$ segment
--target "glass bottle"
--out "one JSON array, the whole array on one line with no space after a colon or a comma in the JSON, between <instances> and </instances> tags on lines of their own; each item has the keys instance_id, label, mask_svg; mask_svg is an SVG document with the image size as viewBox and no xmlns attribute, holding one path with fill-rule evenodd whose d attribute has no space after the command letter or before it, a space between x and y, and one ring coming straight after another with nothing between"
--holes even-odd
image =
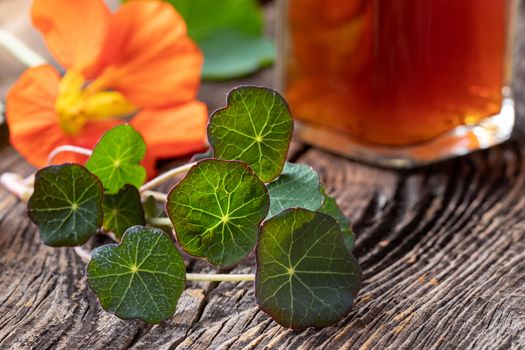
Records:
<instances>
[{"instance_id":1,"label":"glass bottle","mask_svg":"<svg viewBox=\"0 0 525 350\"><path fill-rule=\"evenodd\" d=\"M512 72L513 41L516 24L518 0L280 0L279 5L279 51L278 70L280 86L299 122L297 133L304 141L360 160L385 166L402 167L418 166L496 145L508 139L514 126L514 105L510 88Z\"/></svg>"}]
</instances>

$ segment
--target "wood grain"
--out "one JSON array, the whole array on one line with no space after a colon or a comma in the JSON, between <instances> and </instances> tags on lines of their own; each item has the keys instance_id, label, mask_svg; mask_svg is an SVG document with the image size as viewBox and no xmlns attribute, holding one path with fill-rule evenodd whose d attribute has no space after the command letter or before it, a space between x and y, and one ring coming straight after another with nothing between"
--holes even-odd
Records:
<instances>
[{"instance_id":1,"label":"wood grain","mask_svg":"<svg viewBox=\"0 0 525 350\"><path fill-rule=\"evenodd\" d=\"M129 349L439 349L525 349L525 149L524 114L525 60L519 59L516 88L520 122L513 141L490 150L416 170L399 172L371 167L295 143L292 154L295 160L312 165L319 171L329 192L335 195L358 233L356 254L363 268L364 284L351 314L337 325L321 330L312 329L296 332L280 327L256 307L251 283L193 283L183 292L175 318L159 325L150 326L138 321L123 321L103 311L83 278L85 266L71 249L55 249L41 245L34 225L25 217L26 208L0 188L0 348L43 349ZM0 172L11 171L29 174L32 170L11 148L0 151ZM213 107L221 102L216 98L229 84L205 85L201 94ZM271 84L271 70L244 81ZM203 262L190 261L188 271L210 270ZM253 272L253 260L248 260L233 272ZM520 51L525 52L522 41Z\"/></svg>"}]
</instances>

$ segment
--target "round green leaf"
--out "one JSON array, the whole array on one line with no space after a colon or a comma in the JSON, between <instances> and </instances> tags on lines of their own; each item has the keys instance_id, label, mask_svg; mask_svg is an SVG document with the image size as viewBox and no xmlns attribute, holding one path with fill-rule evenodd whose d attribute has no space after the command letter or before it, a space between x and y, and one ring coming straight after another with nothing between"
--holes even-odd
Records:
<instances>
[{"instance_id":1,"label":"round green leaf","mask_svg":"<svg viewBox=\"0 0 525 350\"><path fill-rule=\"evenodd\" d=\"M324 195L324 200L323 205L319 208L318 212L324 213L331 216L339 222L340 228L342 232L344 241L346 246L348 250L353 251L355 244L355 234L350 227L350 223L347 218L338 205L334 198L326 194L323 187L322 192Z\"/></svg>"},{"instance_id":2,"label":"round green leaf","mask_svg":"<svg viewBox=\"0 0 525 350\"><path fill-rule=\"evenodd\" d=\"M31 197L28 204L28 215L39 228L41 239L46 245L55 246L75 246L83 244L98 231L102 224L103 216L102 205L103 189L99 180L85 168L76 164L66 164L62 165L45 167L37 172L35 178L34 192Z\"/></svg>"},{"instance_id":3,"label":"round green leaf","mask_svg":"<svg viewBox=\"0 0 525 350\"><path fill-rule=\"evenodd\" d=\"M282 174L275 180L268 185L268 189L270 196L270 209L267 219L272 217L284 210L297 207L312 210L316 210L320 208L324 201L324 197L320 190L320 183L319 176L313 168L307 165L290 163L286 162Z\"/></svg>"},{"instance_id":4,"label":"round green leaf","mask_svg":"<svg viewBox=\"0 0 525 350\"><path fill-rule=\"evenodd\" d=\"M293 129L293 120L285 100L274 90L266 88L252 87L241 87L231 91L228 96L227 107L217 110L212 114L208 127L208 139L214 150L215 157L227 160L241 160L249 165L258 176L265 182L270 182L280 174L285 162Z\"/></svg>"},{"instance_id":5,"label":"round green leaf","mask_svg":"<svg viewBox=\"0 0 525 350\"><path fill-rule=\"evenodd\" d=\"M146 146L141 135L129 125L119 125L105 133L95 147L91 156L85 166L93 173L98 176L108 193L113 194L117 193L124 185L129 184L138 188L143 184L146 177L146 170L139 164L144 157L146 150Z\"/></svg>"},{"instance_id":6,"label":"round green leaf","mask_svg":"<svg viewBox=\"0 0 525 350\"><path fill-rule=\"evenodd\" d=\"M303 209L289 209L265 222L262 229L256 251L257 260L256 283L256 299L259 306L281 325L295 329L303 329L309 327L324 327L335 323L348 314L359 289L361 272L357 261L345 247L338 223L332 218L324 214Z\"/></svg>"},{"instance_id":7,"label":"round green leaf","mask_svg":"<svg viewBox=\"0 0 525 350\"><path fill-rule=\"evenodd\" d=\"M145 220L144 213L139 192L134 186L126 185L116 194L105 194L103 202L104 219L103 226L104 230L114 233L117 238L121 238L125 231L130 227L137 225L145 225Z\"/></svg>"},{"instance_id":8,"label":"round green leaf","mask_svg":"<svg viewBox=\"0 0 525 350\"><path fill-rule=\"evenodd\" d=\"M167 206L167 212L173 224L178 242L185 251L191 255L204 258L214 265L224 267L234 265L249 254L255 245L259 226L267 214L269 205L269 197L265 186L260 180L244 163L237 161L223 161L215 159L201 161L189 170L187 174L168 195Z\"/></svg>"},{"instance_id":9,"label":"round green leaf","mask_svg":"<svg viewBox=\"0 0 525 350\"><path fill-rule=\"evenodd\" d=\"M183 260L171 239L161 230L139 226L134 226L126 231L120 245L106 245L93 250L91 254L92 258L87 268L87 276L90 287L97 295L103 308L108 311L123 319L138 318L150 323L157 323L172 317L176 309L177 302L185 286L185 268Z\"/></svg>"}]
</instances>

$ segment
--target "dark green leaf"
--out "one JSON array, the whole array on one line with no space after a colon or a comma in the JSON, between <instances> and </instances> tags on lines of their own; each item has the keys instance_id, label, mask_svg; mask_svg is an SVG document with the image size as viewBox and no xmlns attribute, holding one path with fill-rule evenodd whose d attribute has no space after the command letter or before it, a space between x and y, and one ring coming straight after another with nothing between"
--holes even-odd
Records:
<instances>
[{"instance_id":1,"label":"dark green leaf","mask_svg":"<svg viewBox=\"0 0 525 350\"><path fill-rule=\"evenodd\" d=\"M150 323L157 323L172 317L176 309L177 302L185 286L185 267L182 257L169 237L160 230L139 226L134 226L126 231L120 245L108 245L97 248L91 254L92 258L87 268L88 284L97 295L103 308L123 319L138 318Z\"/></svg>"},{"instance_id":2,"label":"dark green leaf","mask_svg":"<svg viewBox=\"0 0 525 350\"><path fill-rule=\"evenodd\" d=\"M320 182L318 174L310 166L302 164L295 164L286 162L282 174L275 180L268 185L268 189L270 196L270 210L267 219L271 218L283 210L291 208L302 208L312 210L316 210L320 208L323 203L324 197L320 190Z\"/></svg>"},{"instance_id":3,"label":"dark green leaf","mask_svg":"<svg viewBox=\"0 0 525 350\"><path fill-rule=\"evenodd\" d=\"M265 186L259 179L244 163L236 161L223 161L215 159L209 159L200 162L189 170L187 174L168 195L167 208L168 214L174 226L178 242L187 253L191 255L204 258L214 265L224 267L234 265L249 254L256 242L259 225L267 214L269 205L269 197Z\"/></svg>"},{"instance_id":4,"label":"dark green leaf","mask_svg":"<svg viewBox=\"0 0 525 350\"><path fill-rule=\"evenodd\" d=\"M355 236L354 232L350 229L350 224L347 218L341 210L334 198L326 194L323 187L322 191L325 197L324 202L322 206L318 211L326 214L331 216L338 221L342 232L345 244L348 250L352 251L354 247L355 243Z\"/></svg>"},{"instance_id":5,"label":"dark green leaf","mask_svg":"<svg viewBox=\"0 0 525 350\"><path fill-rule=\"evenodd\" d=\"M102 224L103 216L102 205L103 189L99 180L84 167L74 164L65 164L63 165L46 167L36 172L34 191L28 203L28 213L33 222L38 225L42 241L46 244L52 246L74 246L83 244L98 231Z\"/></svg>"},{"instance_id":6,"label":"dark green leaf","mask_svg":"<svg viewBox=\"0 0 525 350\"><path fill-rule=\"evenodd\" d=\"M267 88L251 87L241 87L231 91L228 96L227 107L217 110L212 114L208 127L208 139L214 150L215 157L228 160L241 160L248 164L264 182L268 182L279 176L284 165L293 129L293 120L286 102L276 91Z\"/></svg>"},{"instance_id":7,"label":"dark green leaf","mask_svg":"<svg viewBox=\"0 0 525 350\"><path fill-rule=\"evenodd\" d=\"M190 37L194 39L203 51L205 56L205 63L203 69L203 79L227 79L251 73L263 66L273 63L275 53L274 44L270 40L262 38L263 26L262 12L256 0L169 0L186 21Z\"/></svg>"},{"instance_id":8,"label":"dark green leaf","mask_svg":"<svg viewBox=\"0 0 525 350\"><path fill-rule=\"evenodd\" d=\"M109 232L113 232L119 240L126 230L130 227L137 225L144 225L145 223L144 213L139 192L136 188L130 185L126 185L116 194L105 194L103 203L104 219L103 228Z\"/></svg>"},{"instance_id":9,"label":"dark green leaf","mask_svg":"<svg viewBox=\"0 0 525 350\"><path fill-rule=\"evenodd\" d=\"M256 71L261 68L273 65L275 54L275 47L273 41L263 37L253 37L235 32L228 31L214 37L203 40L199 43L202 50L205 56L205 62L203 68L202 75L203 79L214 80L224 80L243 76Z\"/></svg>"},{"instance_id":10,"label":"dark green leaf","mask_svg":"<svg viewBox=\"0 0 525 350\"><path fill-rule=\"evenodd\" d=\"M357 261L345 247L338 223L328 215L303 209L289 209L264 223L257 246L256 299L259 306L281 325L295 329L303 329L309 327L324 327L335 323L348 314L359 289L361 272Z\"/></svg>"},{"instance_id":11,"label":"dark green leaf","mask_svg":"<svg viewBox=\"0 0 525 350\"><path fill-rule=\"evenodd\" d=\"M86 164L86 167L93 173L99 177L108 193L114 194L118 192L124 185L129 184L138 188L142 185L146 177L146 170L139 164L142 160L146 151L146 146L140 134L129 125L119 125L105 133L101 139L94 148L93 153Z\"/></svg>"}]
</instances>

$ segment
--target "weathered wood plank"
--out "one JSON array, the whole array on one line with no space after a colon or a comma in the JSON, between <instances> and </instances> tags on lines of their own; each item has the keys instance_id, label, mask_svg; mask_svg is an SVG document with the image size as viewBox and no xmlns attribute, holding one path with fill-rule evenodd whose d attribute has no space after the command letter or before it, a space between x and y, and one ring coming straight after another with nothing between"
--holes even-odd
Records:
<instances>
[{"instance_id":1,"label":"weathered wood plank","mask_svg":"<svg viewBox=\"0 0 525 350\"><path fill-rule=\"evenodd\" d=\"M0 188L0 348L44 349L48 348L139 349L261 349L266 348L303 349L414 349L451 348L466 349L525 348L525 144L523 131L518 131L513 142L491 150L414 171L397 172L366 166L295 143L293 157L318 169L329 191L335 195L351 220L358 235L356 253L364 271L364 285L352 313L337 325L321 330L290 331L279 326L256 307L251 283L192 284L182 295L176 317L155 327L136 321L123 321L102 311L83 277L85 266L71 249L53 249L40 244L35 228L26 217L24 206ZM8 170L28 174L33 170L10 149L0 150L0 172ZM236 83L206 84L201 94L213 109L223 104L225 91ZM517 87L519 111L524 107L525 60L519 60ZM271 71L265 71L243 82L271 85ZM188 265L191 272L209 268L202 263L193 261ZM253 261L247 261L234 272L253 271ZM525 128L524 114L520 113L520 130Z\"/></svg>"}]
</instances>

